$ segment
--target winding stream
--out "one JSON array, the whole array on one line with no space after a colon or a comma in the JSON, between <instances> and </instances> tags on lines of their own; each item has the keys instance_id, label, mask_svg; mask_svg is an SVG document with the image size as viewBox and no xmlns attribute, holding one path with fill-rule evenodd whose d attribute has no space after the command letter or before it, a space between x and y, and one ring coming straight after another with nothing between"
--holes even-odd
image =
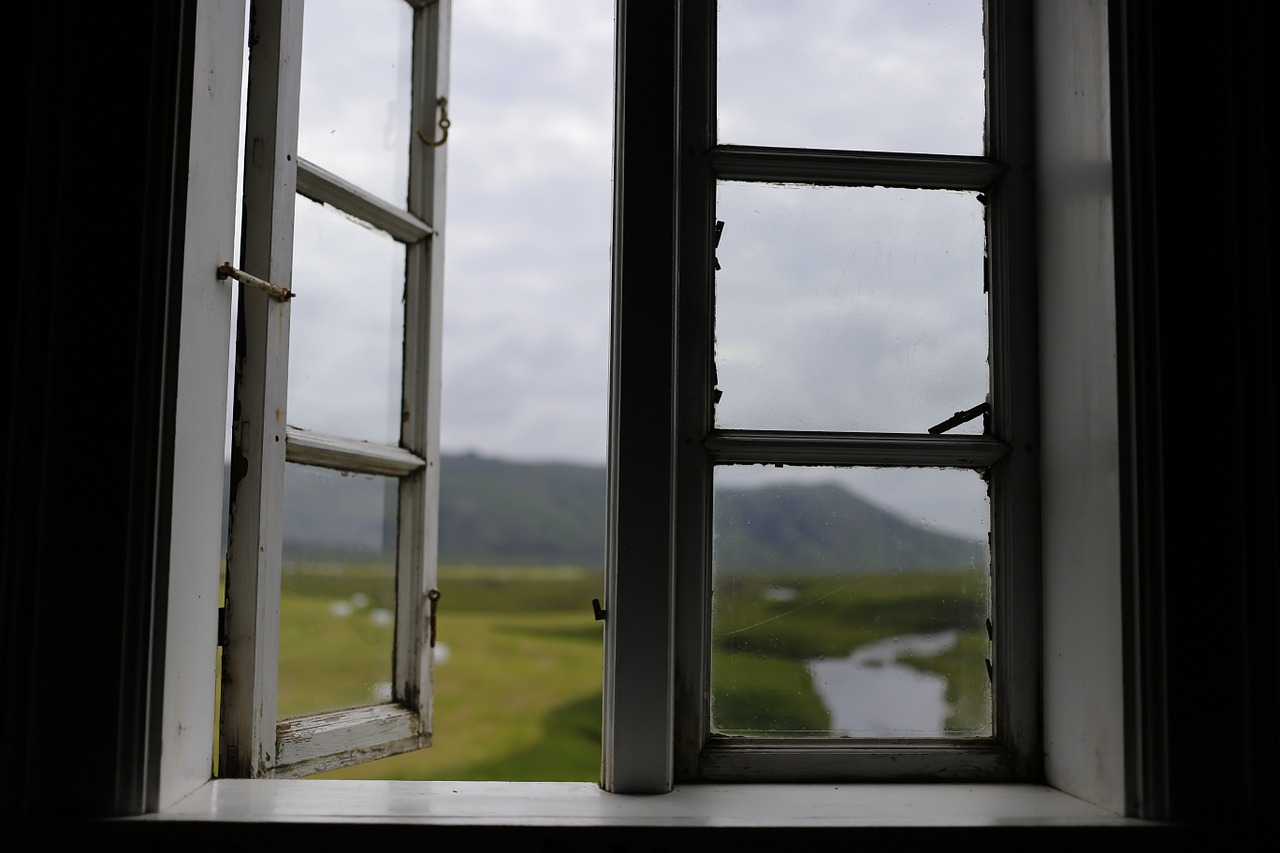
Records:
<instances>
[{"instance_id":1,"label":"winding stream","mask_svg":"<svg viewBox=\"0 0 1280 853\"><path fill-rule=\"evenodd\" d=\"M899 636L856 649L848 658L815 660L808 663L815 687L830 711L833 734L840 736L876 737L933 737L943 735L949 707L945 697L947 679L940 675L922 672L897 660L907 654L934 655L949 649L958 639L958 631L951 630L932 634Z\"/></svg>"}]
</instances>

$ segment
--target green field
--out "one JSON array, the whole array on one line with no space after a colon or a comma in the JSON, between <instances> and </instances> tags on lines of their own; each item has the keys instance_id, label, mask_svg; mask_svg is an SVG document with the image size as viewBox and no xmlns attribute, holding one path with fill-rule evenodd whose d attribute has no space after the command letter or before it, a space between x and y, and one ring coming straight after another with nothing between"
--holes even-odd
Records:
<instances>
[{"instance_id":1,"label":"green field","mask_svg":"<svg viewBox=\"0 0 1280 853\"><path fill-rule=\"evenodd\" d=\"M599 777L602 650L602 624L593 620L590 599L603 596L603 576L598 572L570 569L452 567L440 571L439 657L435 672L434 747L320 775L313 778L594 781ZM948 676L951 730L970 730L990 720L985 680L953 677L982 663L987 643L974 593L984 579L964 571L891 576L786 577L795 600L775 601L763 593L772 584L762 579L720 579L717 594L718 624L745 626L717 637L713 689L717 720L733 722L739 706L758 722L762 702L770 708L771 726L820 729L827 724L827 712L812 686L804 662L808 657L846 655L859 645L902 634L953 628L962 630L960 643L941 655L908 661L914 667ZM287 573L282 598L280 712L282 716L366 703L375 697L378 683L390 681L391 627L384 612L393 604L385 573L377 568L346 565L339 571L302 565Z\"/></svg>"},{"instance_id":2,"label":"green field","mask_svg":"<svg viewBox=\"0 0 1280 853\"><path fill-rule=\"evenodd\" d=\"M553 781L596 781L599 775L602 651L602 626L593 617L590 599L603 597L602 574L572 569L445 568L439 578L438 643L448 654L435 668L434 744L431 748L312 777L339 778ZM304 640L310 629L296 630L292 644L281 637L282 672L288 669L287 659L313 660L317 666L342 671L389 671L390 626L383 628L384 636L364 643L344 624L339 632L351 640L340 662L330 647L320 656ZM319 595L293 589L281 599L284 621L292 608L303 619L356 622L375 606L374 602L340 621L329 614L329 605L364 591L353 587L339 589L329 577ZM283 714L298 713L297 698L308 694L303 684L286 685L282 677L280 709ZM351 693L367 692L367 680L349 689Z\"/></svg>"}]
</instances>

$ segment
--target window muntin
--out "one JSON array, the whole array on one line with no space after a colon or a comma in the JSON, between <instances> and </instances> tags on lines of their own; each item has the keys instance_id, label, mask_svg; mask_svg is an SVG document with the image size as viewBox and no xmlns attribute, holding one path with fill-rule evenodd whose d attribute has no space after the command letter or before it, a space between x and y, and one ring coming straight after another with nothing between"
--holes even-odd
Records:
<instances>
[{"instance_id":1,"label":"window muntin","mask_svg":"<svg viewBox=\"0 0 1280 853\"><path fill-rule=\"evenodd\" d=\"M412 26L405 28L403 11L387 24L391 37L411 40L393 55L411 55L411 121L400 128L399 148L408 152L407 185L387 195L408 199L405 206L392 205L358 181L379 179L361 168L359 157L329 163L352 174L337 174L297 156L301 66L305 64L302 2L255 5L251 11L242 264L247 272L285 287L293 285L296 206L327 205L315 218L374 230L373 261L361 266L360 257L325 260L326 245L298 241L304 261L293 293L305 300L309 283L316 301L296 319L307 324L300 351L290 352L291 301L246 288L241 294L233 423L232 494L225 619L219 771L225 776L296 776L428 746L431 734L431 617L435 580L442 255L438 237L444 205L444 149L430 144L446 98L448 2L409 3ZM375 664L370 685L357 676L356 708L308 708L319 713L280 719L296 703L280 693L281 587L285 558L298 556L298 542L287 542L285 468L314 467L358 478L382 478L394 492L394 519L378 531L379 563L392 562L394 595L380 591L379 623L394 613L390 628L385 669ZM307 404L351 362L363 362L367 372L345 381L393 391L374 406L390 411L391 430L377 442L348 432L344 421L297 422L289 410L289 375L298 375L302 417L320 410ZM390 327L403 329L402 347L393 346L391 356L324 360L343 349L342 322L311 322L348 298L353 323L369 303L367 290L381 286L385 292L373 315L393 312ZM410 125L433 132L423 142L408 133ZM314 536L304 547L321 547Z\"/></svg>"}]
</instances>

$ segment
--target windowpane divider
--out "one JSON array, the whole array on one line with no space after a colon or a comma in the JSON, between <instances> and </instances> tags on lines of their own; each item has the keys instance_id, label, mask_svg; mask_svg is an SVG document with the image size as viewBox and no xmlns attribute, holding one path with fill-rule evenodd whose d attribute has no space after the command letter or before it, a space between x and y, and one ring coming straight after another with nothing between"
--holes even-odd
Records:
<instances>
[{"instance_id":1,"label":"windowpane divider","mask_svg":"<svg viewBox=\"0 0 1280 853\"><path fill-rule=\"evenodd\" d=\"M723 180L766 182L791 182L830 186L877 186L905 188L985 191L1006 169L1005 165L985 157L953 155L890 153L721 145L708 149L706 158L716 178Z\"/></svg>"},{"instance_id":2,"label":"windowpane divider","mask_svg":"<svg viewBox=\"0 0 1280 853\"><path fill-rule=\"evenodd\" d=\"M1006 455L1010 448L1003 442L987 436L919 435L884 433L795 432L785 431L734 431L714 431L703 442L712 463L819 465L872 465L880 467L948 467L981 469L991 466Z\"/></svg>"},{"instance_id":3,"label":"windowpane divider","mask_svg":"<svg viewBox=\"0 0 1280 853\"><path fill-rule=\"evenodd\" d=\"M400 477L407 475L425 466L425 459L401 447L316 433L290 426L286 430L286 461L337 470Z\"/></svg>"},{"instance_id":4,"label":"windowpane divider","mask_svg":"<svg viewBox=\"0 0 1280 853\"><path fill-rule=\"evenodd\" d=\"M433 234L434 230L430 225L409 213L346 181L334 174L300 157L297 161L297 193L317 202L330 205L388 234L401 243L413 244Z\"/></svg>"}]
</instances>

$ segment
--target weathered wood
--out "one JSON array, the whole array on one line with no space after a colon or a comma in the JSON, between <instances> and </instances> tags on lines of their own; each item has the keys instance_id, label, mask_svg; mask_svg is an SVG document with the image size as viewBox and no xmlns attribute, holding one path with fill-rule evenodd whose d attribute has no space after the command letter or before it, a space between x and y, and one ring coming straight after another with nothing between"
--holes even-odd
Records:
<instances>
[{"instance_id":1,"label":"weathered wood","mask_svg":"<svg viewBox=\"0 0 1280 853\"><path fill-rule=\"evenodd\" d=\"M722 180L786 182L836 186L878 186L904 188L984 191L1006 170L1003 164L988 158L956 155L907 154L775 148L748 146L716 146L707 151L706 157L716 177Z\"/></svg>"},{"instance_id":2,"label":"weathered wood","mask_svg":"<svg viewBox=\"0 0 1280 853\"><path fill-rule=\"evenodd\" d=\"M343 471L399 477L415 472L426 464L424 459L400 447L317 433L294 427L286 427L286 460L290 462Z\"/></svg>"},{"instance_id":3,"label":"weathered wood","mask_svg":"<svg viewBox=\"0 0 1280 853\"><path fill-rule=\"evenodd\" d=\"M444 257L442 237L445 218L445 171L447 146L420 144L416 137L410 144L408 202L409 214L431 223L437 233L409 246L406 253L405 328L401 431L401 445L426 463L400 480L397 555L395 645L392 665L394 701L418 715L422 740L410 749L428 745L432 728L431 686L433 661L428 614L428 593L437 585L438 513L440 474L439 432L442 372ZM411 128L429 130L437 123L438 100L448 96L451 1L444 0L414 9Z\"/></svg>"},{"instance_id":4,"label":"weathered wood","mask_svg":"<svg viewBox=\"0 0 1280 853\"><path fill-rule=\"evenodd\" d=\"M323 771L360 762L373 760L429 745L431 736L421 728L421 717L414 711L395 704L383 704L283 720L277 724L277 761L270 775L274 777L294 777Z\"/></svg>"},{"instance_id":5,"label":"weathered wood","mask_svg":"<svg viewBox=\"0 0 1280 853\"><path fill-rule=\"evenodd\" d=\"M232 424L231 485L219 770L225 776L258 776L267 773L275 762L280 584L283 541L283 496L290 304L257 289L241 286L236 369L235 412ZM284 288L291 289L303 9L301 0L284 0L255 6L256 44L251 52L246 123L242 270Z\"/></svg>"},{"instance_id":6,"label":"weathered wood","mask_svg":"<svg viewBox=\"0 0 1280 853\"><path fill-rule=\"evenodd\" d=\"M302 158L298 158L298 193L317 202L330 205L367 223L375 228L384 231L400 242L408 244L415 243L434 233L431 225L406 211L389 204L371 193Z\"/></svg>"},{"instance_id":7,"label":"weathered wood","mask_svg":"<svg viewBox=\"0 0 1280 853\"><path fill-rule=\"evenodd\" d=\"M233 252L238 168L240 92L245 41L245 3L202 0L196 7L190 142L184 154L187 179L178 360L173 419L173 479L169 529L180 533L169 538L166 624L157 807L164 810L210 778L215 724L216 607L223 524L210 522L221 517L226 415L227 370L232 312L232 288L216 279L213 269Z\"/></svg>"},{"instance_id":8,"label":"weathered wood","mask_svg":"<svg viewBox=\"0 0 1280 853\"><path fill-rule=\"evenodd\" d=\"M711 460L717 463L816 465L873 465L879 467L911 467L934 466L981 469L990 466L1008 454L1008 444L988 436L949 436L858 433L759 431L715 431L705 439L704 445Z\"/></svg>"}]
</instances>

